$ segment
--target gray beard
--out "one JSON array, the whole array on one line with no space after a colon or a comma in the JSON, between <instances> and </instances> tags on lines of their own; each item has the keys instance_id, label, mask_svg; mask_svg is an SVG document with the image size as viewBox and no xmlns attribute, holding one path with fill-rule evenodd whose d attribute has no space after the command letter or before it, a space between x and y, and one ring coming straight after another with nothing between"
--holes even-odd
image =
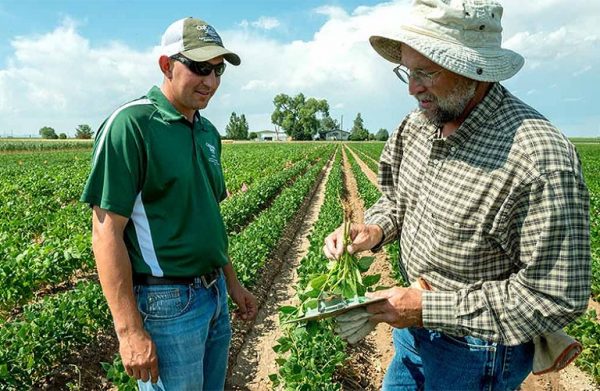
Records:
<instances>
[{"instance_id":1,"label":"gray beard","mask_svg":"<svg viewBox=\"0 0 600 391\"><path fill-rule=\"evenodd\" d=\"M456 119L463 113L468 104L474 96L477 86L477 81L470 80L466 80L457 84L447 96L443 98L439 98L431 94L422 94L415 96L418 100L425 98L435 103L436 108L432 111L421 110L421 112L434 126L440 126Z\"/></svg>"}]
</instances>

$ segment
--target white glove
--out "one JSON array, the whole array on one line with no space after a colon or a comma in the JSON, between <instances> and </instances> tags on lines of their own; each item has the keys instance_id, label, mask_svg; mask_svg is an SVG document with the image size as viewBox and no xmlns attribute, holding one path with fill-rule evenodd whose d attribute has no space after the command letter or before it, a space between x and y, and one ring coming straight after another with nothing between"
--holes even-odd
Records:
<instances>
[{"instance_id":1,"label":"white glove","mask_svg":"<svg viewBox=\"0 0 600 391\"><path fill-rule=\"evenodd\" d=\"M336 317L336 325L334 329L337 334L351 344L354 344L358 342L368 335L376 327L373 323L369 321L371 314L367 312L364 307L359 307L346 312Z\"/></svg>"}]
</instances>

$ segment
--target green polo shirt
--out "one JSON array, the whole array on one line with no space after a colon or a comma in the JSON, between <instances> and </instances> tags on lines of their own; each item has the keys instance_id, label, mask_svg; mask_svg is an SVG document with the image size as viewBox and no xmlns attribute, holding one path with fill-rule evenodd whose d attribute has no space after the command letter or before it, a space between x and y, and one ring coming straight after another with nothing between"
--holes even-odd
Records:
<instances>
[{"instance_id":1,"label":"green polo shirt","mask_svg":"<svg viewBox=\"0 0 600 391\"><path fill-rule=\"evenodd\" d=\"M134 272L159 276L198 276L227 263L228 241L218 203L227 196L221 165L221 145L219 133L209 121L197 114L193 125L176 110L157 87L153 87L146 96L126 104L115 111L102 125L96 137L93 153L91 172L80 200L129 218L124 237Z\"/></svg>"}]
</instances>

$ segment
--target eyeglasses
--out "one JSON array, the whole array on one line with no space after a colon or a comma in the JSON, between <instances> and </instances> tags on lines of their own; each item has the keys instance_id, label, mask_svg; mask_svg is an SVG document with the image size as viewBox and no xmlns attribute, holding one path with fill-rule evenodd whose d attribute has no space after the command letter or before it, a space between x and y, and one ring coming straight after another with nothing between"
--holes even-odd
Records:
<instances>
[{"instance_id":1,"label":"eyeglasses","mask_svg":"<svg viewBox=\"0 0 600 391\"><path fill-rule=\"evenodd\" d=\"M433 85L435 76L444 70L440 70L432 72L427 72L420 70L416 70L412 71L403 65L399 65L393 69L394 72L400 80L407 84L408 84L410 79L412 79L416 82L427 88L431 87Z\"/></svg>"},{"instance_id":2,"label":"eyeglasses","mask_svg":"<svg viewBox=\"0 0 600 391\"><path fill-rule=\"evenodd\" d=\"M198 62L191 60L184 56L179 54L177 54L170 57L172 59L182 63L192 72L197 75L202 76L209 76L214 69L215 73L215 77L220 77L224 73L226 66L225 62L221 62L217 64L213 64L209 62Z\"/></svg>"}]
</instances>

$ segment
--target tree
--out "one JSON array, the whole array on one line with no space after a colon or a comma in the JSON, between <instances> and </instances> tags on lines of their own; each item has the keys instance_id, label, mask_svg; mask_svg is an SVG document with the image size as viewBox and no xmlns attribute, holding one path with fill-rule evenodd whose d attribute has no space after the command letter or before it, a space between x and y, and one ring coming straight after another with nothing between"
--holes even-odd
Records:
<instances>
[{"instance_id":1,"label":"tree","mask_svg":"<svg viewBox=\"0 0 600 391\"><path fill-rule=\"evenodd\" d=\"M90 139L92 138L94 133L89 125L85 124L79 124L76 130L75 137L75 138L80 139Z\"/></svg>"},{"instance_id":2,"label":"tree","mask_svg":"<svg viewBox=\"0 0 600 391\"><path fill-rule=\"evenodd\" d=\"M377 141L387 141L389 137L389 135L388 131L384 128L380 128L375 137Z\"/></svg>"},{"instance_id":3,"label":"tree","mask_svg":"<svg viewBox=\"0 0 600 391\"><path fill-rule=\"evenodd\" d=\"M58 136L59 139L67 139L67 137L66 133L60 133Z\"/></svg>"},{"instance_id":4,"label":"tree","mask_svg":"<svg viewBox=\"0 0 600 391\"><path fill-rule=\"evenodd\" d=\"M340 126L337 120L336 120L332 118L328 115L325 115L320 121L320 126L319 131L320 137L321 139L325 139L327 133L329 132L336 131L340 130Z\"/></svg>"},{"instance_id":5,"label":"tree","mask_svg":"<svg viewBox=\"0 0 600 391\"><path fill-rule=\"evenodd\" d=\"M364 127L364 123L360 113L358 113L356 117L348 139L351 141L363 141L368 139L369 131Z\"/></svg>"},{"instance_id":6,"label":"tree","mask_svg":"<svg viewBox=\"0 0 600 391\"><path fill-rule=\"evenodd\" d=\"M226 127L226 137L230 139L239 140L244 140L248 139L248 133L249 127L246 119L243 113L240 117L234 112L232 112L229 123Z\"/></svg>"},{"instance_id":7,"label":"tree","mask_svg":"<svg viewBox=\"0 0 600 391\"><path fill-rule=\"evenodd\" d=\"M311 140L318 130L321 124L321 119L329 116L329 106L326 100L318 100L314 98L307 98L301 93L293 97L283 94L278 94L274 99L275 110L272 114L271 119L274 124L281 127L285 132L295 140Z\"/></svg>"},{"instance_id":8,"label":"tree","mask_svg":"<svg viewBox=\"0 0 600 391\"><path fill-rule=\"evenodd\" d=\"M48 126L43 126L39 131L40 136L45 139L57 139L58 137L54 129Z\"/></svg>"},{"instance_id":9,"label":"tree","mask_svg":"<svg viewBox=\"0 0 600 391\"><path fill-rule=\"evenodd\" d=\"M252 140L256 139L258 138L258 134L255 132L250 132L249 135L249 139Z\"/></svg>"}]
</instances>

